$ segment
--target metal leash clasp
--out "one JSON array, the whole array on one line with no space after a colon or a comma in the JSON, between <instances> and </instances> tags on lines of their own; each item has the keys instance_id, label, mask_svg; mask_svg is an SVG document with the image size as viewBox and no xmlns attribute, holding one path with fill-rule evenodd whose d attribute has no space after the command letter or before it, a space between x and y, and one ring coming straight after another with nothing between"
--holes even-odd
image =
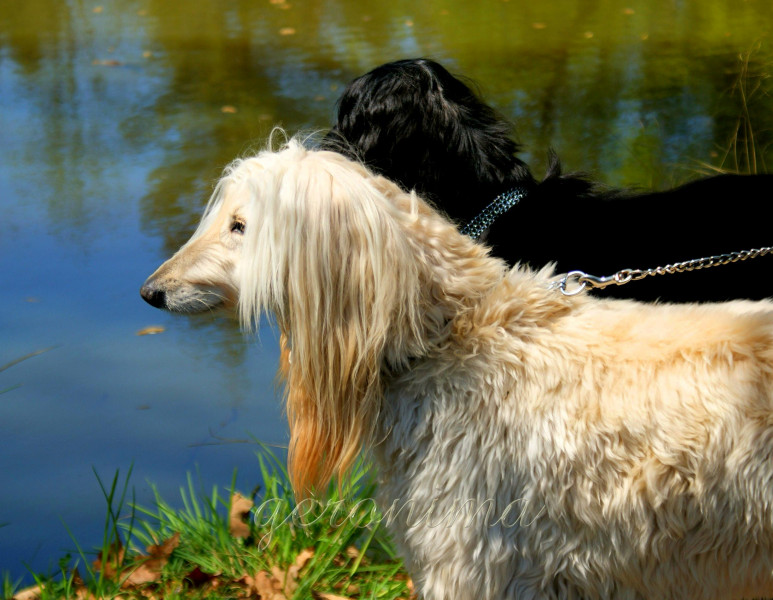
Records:
<instances>
[{"instance_id":1,"label":"metal leash clasp","mask_svg":"<svg viewBox=\"0 0 773 600\"><path fill-rule=\"evenodd\" d=\"M622 285L632 280L632 273L630 269L624 269L611 276L594 276L581 271L572 271L566 274L558 283L558 287L563 294L569 296L577 295L587 287L602 289L611 285ZM577 286L571 288L570 285Z\"/></svg>"}]
</instances>

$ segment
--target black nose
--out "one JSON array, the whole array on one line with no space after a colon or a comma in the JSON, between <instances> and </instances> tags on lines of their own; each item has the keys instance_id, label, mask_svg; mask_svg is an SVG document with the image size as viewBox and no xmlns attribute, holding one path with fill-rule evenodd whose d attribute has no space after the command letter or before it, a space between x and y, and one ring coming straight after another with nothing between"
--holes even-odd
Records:
<instances>
[{"instance_id":1,"label":"black nose","mask_svg":"<svg viewBox=\"0 0 773 600\"><path fill-rule=\"evenodd\" d=\"M140 288L140 293L143 299L151 305L157 308L165 308L166 304L165 292L163 290L156 288L153 283L146 283Z\"/></svg>"}]
</instances>

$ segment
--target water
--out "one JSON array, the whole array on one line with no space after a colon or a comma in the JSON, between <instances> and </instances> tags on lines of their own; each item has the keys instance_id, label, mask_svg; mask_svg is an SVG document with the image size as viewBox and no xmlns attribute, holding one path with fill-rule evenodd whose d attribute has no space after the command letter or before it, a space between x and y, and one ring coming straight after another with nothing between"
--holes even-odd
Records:
<instances>
[{"instance_id":1,"label":"water","mask_svg":"<svg viewBox=\"0 0 773 600\"><path fill-rule=\"evenodd\" d=\"M275 123L294 131L324 130L332 121L335 100L348 80L383 62L411 56L429 56L476 81L487 99L517 124L525 158L540 175L550 146L557 150L569 170L584 170L613 185L662 187L689 179L708 166L764 170L773 131L769 81L773 8L768 1L564 0L542 3L494 0L473 4L457 0L379 3L360 0L217 2L213 0L107 1L3 0L0 13L0 367L32 352L47 350L0 372L0 569L22 578L27 568L47 569L74 546L66 528L88 549L101 541L104 508L95 472L105 480L134 466L132 481L139 503L149 503L151 483L173 504L190 471L203 488L228 485L236 467L243 491L259 482L251 438L280 446L287 443L287 429L273 379L278 354L276 334L265 324L258 340L244 337L230 321L218 317L182 318L162 313L142 303L137 291L144 278L188 237L220 171L230 159L260 146ZM153 324L166 328L160 335L138 337L137 332ZM747 85L745 102L738 81Z\"/></svg>"}]
</instances>

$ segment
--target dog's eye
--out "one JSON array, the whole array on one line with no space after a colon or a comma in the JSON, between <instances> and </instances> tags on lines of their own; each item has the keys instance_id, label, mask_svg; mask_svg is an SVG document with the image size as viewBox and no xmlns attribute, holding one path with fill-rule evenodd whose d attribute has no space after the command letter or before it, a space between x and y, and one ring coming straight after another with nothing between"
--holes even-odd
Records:
<instances>
[{"instance_id":1,"label":"dog's eye","mask_svg":"<svg viewBox=\"0 0 773 600\"><path fill-rule=\"evenodd\" d=\"M231 224L230 229L231 233L243 234L245 230L246 223L242 220L238 219L234 219Z\"/></svg>"}]
</instances>

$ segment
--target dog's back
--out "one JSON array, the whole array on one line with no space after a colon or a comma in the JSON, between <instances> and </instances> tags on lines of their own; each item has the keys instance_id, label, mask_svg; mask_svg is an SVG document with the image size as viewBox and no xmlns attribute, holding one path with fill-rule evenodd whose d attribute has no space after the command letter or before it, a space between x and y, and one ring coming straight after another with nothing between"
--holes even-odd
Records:
<instances>
[{"instance_id":1,"label":"dog's back","mask_svg":"<svg viewBox=\"0 0 773 600\"><path fill-rule=\"evenodd\" d=\"M376 450L382 470L387 516L406 517L405 505L413 509L413 525L394 528L415 570L424 574L427 597L484 598L664 598L679 594L692 598L739 597L748 592L763 595L773 592L773 380L773 303L740 302L724 305L650 305L585 297L564 301L534 288L533 276L517 270L503 286L482 303L473 323L441 357L417 364L410 377L396 383L382 412L382 430L392 432Z\"/></svg>"}]
</instances>

